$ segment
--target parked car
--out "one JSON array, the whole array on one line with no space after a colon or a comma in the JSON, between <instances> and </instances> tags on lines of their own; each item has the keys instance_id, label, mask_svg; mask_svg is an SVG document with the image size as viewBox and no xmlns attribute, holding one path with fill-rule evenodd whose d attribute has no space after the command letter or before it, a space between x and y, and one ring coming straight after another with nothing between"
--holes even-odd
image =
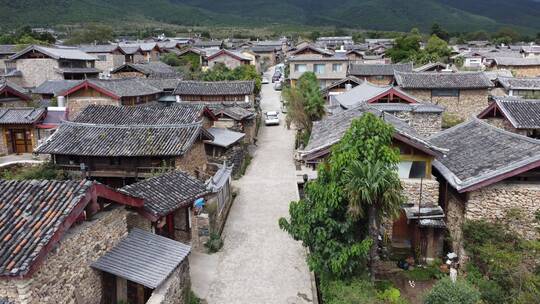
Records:
<instances>
[{"instance_id":1,"label":"parked car","mask_svg":"<svg viewBox=\"0 0 540 304\"><path fill-rule=\"evenodd\" d=\"M272 81L273 83L277 81L279 81L279 79L280 79L282 75L281 73L282 72L276 71L272 77Z\"/></svg>"},{"instance_id":2,"label":"parked car","mask_svg":"<svg viewBox=\"0 0 540 304\"><path fill-rule=\"evenodd\" d=\"M281 91L283 86L283 83L280 81L276 82L274 85L274 89L277 91Z\"/></svg>"},{"instance_id":3,"label":"parked car","mask_svg":"<svg viewBox=\"0 0 540 304\"><path fill-rule=\"evenodd\" d=\"M265 125L268 126L275 125L279 125L280 122L279 118L278 114L279 115L277 111L269 111L265 113Z\"/></svg>"},{"instance_id":4,"label":"parked car","mask_svg":"<svg viewBox=\"0 0 540 304\"><path fill-rule=\"evenodd\" d=\"M264 84L268 84L269 82L268 78L264 77L263 76L261 83Z\"/></svg>"}]
</instances>

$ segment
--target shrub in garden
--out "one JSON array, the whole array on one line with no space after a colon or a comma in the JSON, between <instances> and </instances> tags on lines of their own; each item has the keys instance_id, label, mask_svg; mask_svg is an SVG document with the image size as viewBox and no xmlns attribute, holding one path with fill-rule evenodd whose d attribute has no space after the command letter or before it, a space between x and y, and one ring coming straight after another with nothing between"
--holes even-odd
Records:
<instances>
[{"instance_id":1,"label":"shrub in garden","mask_svg":"<svg viewBox=\"0 0 540 304\"><path fill-rule=\"evenodd\" d=\"M481 298L480 292L471 284L464 280L458 280L455 284L448 278L444 278L437 282L432 289L426 295L424 299L424 304L478 304Z\"/></svg>"}]
</instances>

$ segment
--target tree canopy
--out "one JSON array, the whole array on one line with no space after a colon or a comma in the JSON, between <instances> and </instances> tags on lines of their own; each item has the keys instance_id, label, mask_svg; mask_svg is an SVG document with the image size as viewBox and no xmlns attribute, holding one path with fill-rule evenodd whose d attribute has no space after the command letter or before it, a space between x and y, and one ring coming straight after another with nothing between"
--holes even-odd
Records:
<instances>
[{"instance_id":1,"label":"tree canopy","mask_svg":"<svg viewBox=\"0 0 540 304\"><path fill-rule=\"evenodd\" d=\"M200 80L209 81L239 80L255 80L255 92L259 93L261 89L262 81L260 74L256 70L255 66L251 65L242 65L235 68L231 70L223 64L216 64L213 68L203 73Z\"/></svg>"},{"instance_id":2,"label":"tree canopy","mask_svg":"<svg viewBox=\"0 0 540 304\"><path fill-rule=\"evenodd\" d=\"M304 246L311 248L307 260L310 268L320 274L341 277L346 277L366 269L368 253L372 245L372 241L368 234L368 222L366 217L356 215L350 212L348 195L346 189L350 178L344 173L356 163L367 165L379 162L391 166L399 161L399 152L390 146L394 131L393 127L371 113L366 113L361 118L353 120L349 129L338 144L334 146L329 160L319 165L318 176L316 180L307 183L305 190L305 198L291 203L289 211L290 219L281 218L279 222L281 228L288 232L294 239L302 241ZM364 214L367 214L367 205L361 205L360 208L366 208Z\"/></svg>"}]
</instances>

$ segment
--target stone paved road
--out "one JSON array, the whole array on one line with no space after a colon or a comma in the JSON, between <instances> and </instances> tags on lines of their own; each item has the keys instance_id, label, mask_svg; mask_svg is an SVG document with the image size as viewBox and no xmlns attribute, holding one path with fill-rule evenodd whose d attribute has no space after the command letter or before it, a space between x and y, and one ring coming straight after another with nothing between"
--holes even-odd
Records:
<instances>
[{"instance_id":1,"label":"stone paved road","mask_svg":"<svg viewBox=\"0 0 540 304\"><path fill-rule=\"evenodd\" d=\"M194 254L191 258L193 289L197 295L205 299L211 304L295 304L312 303L312 291L310 275L305 260L305 251L299 242L292 240L288 234L279 229L277 222L280 217L287 216L289 201L298 199L294 164L292 160L294 137L294 132L286 129L281 115L281 126L262 127L259 134L258 147L255 151L253 160L244 177L239 180L235 186L241 189L234 203L224 230L224 247L220 253L214 255ZM263 85L261 106L264 111L279 110L279 92L274 91L272 84Z\"/></svg>"}]
</instances>

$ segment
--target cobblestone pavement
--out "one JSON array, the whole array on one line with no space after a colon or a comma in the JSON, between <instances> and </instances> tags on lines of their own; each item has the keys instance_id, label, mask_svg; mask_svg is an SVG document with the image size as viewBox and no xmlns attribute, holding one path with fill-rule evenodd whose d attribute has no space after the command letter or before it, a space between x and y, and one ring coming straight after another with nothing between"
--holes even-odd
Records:
<instances>
[{"instance_id":1,"label":"cobblestone pavement","mask_svg":"<svg viewBox=\"0 0 540 304\"><path fill-rule=\"evenodd\" d=\"M258 137L258 147L254 152L254 158L245 175L235 184L240 190L229 215L224 232L224 248L216 255L194 254L191 258L193 289L197 295L205 299L211 304L234 304L238 303L253 304L290 304L313 303L312 283L309 270L305 261L305 249L278 227L278 218L288 215L289 202L298 198L293 158L294 133L284 127L284 116L282 113L280 126L262 127ZM261 106L264 111L280 110L280 92L273 91L273 84L263 85Z\"/></svg>"}]
</instances>

